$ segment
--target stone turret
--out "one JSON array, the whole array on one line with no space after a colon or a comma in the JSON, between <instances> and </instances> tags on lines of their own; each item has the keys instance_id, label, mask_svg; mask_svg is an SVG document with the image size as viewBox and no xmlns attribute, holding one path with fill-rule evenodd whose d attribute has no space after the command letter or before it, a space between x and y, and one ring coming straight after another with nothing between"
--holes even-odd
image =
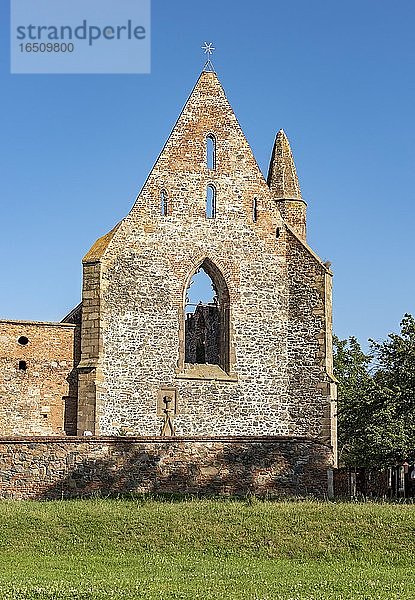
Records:
<instances>
[{"instance_id":1,"label":"stone turret","mask_svg":"<svg viewBox=\"0 0 415 600\"><path fill-rule=\"evenodd\" d=\"M270 163L267 182L269 186L271 193L276 202L285 221L299 236L302 240L306 241L306 204L302 197L293 157L288 139L282 128L277 134Z\"/></svg>"}]
</instances>

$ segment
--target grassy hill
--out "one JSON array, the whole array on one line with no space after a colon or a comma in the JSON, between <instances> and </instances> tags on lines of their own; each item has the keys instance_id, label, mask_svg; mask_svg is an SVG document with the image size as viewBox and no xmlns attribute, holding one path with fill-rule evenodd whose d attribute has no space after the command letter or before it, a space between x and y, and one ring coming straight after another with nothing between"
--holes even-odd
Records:
<instances>
[{"instance_id":1,"label":"grassy hill","mask_svg":"<svg viewBox=\"0 0 415 600\"><path fill-rule=\"evenodd\" d=\"M98 500L37 503L0 501L0 600L37 599L75 600L128 599L168 600L172 599L305 600L328 599L413 599L415 595L414 557L415 551L414 506L408 505L211 500L193 500L173 502L154 500Z\"/></svg>"}]
</instances>

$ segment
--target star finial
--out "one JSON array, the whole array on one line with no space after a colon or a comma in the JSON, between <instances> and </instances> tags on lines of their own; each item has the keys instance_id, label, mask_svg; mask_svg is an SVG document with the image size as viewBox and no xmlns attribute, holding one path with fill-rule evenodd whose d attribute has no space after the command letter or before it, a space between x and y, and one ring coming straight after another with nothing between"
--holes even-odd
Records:
<instances>
[{"instance_id":1,"label":"star finial","mask_svg":"<svg viewBox=\"0 0 415 600\"><path fill-rule=\"evenodd\" d=\"M211 42L204 42L202 49L207 56L208 58L203 68L204 71L210 71L214 72L214 68L210 58L213 53L215 49L215 48Z\"/></svg>"},{"instance_id":2,"label":"star finial","mask_svg":"<svg viewBox=\"0 0 415 600\"><path fill-rule=\"evenodd\" d=\"M214 52L215 48L213 47L213 43L209 42L204 42L202 48L206 54L210 55Z\"/></svg>"}]
</instances>

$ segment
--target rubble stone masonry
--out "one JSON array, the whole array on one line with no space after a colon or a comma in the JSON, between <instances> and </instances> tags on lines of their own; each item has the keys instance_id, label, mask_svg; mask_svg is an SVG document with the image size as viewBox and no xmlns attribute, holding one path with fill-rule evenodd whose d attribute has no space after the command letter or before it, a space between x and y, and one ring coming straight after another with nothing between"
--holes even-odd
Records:
<instances>
[{"instance_id":1,"label":"rubble stone masonry","mask_svg":"<svg viewBox=\"0 0 415 600\"><path fill-rule=\"evenodd\" d=\"M264 179L215 73L203 72L129 215L105 238L100 239L84 259L84 312L82 327L82 362L88 382L79 392L81 410L78 415L78 433L88 430L98 435L112 435L121 430L131 435L159 435L163 428L163 414L157 410L157 400L165 387L176 393L174 423L176 435L278 435L312 436L330 441L335 423L329 416L333 399L330 353L331 323L327 313L331 308L326 281L332 274L301 238L306 232L296 233L297 224L284 221L271 191L273 172L280 175L278 194L285 180L275 156L269 184ZM213 281L221 310L221 341L222 355L219 365L185 363L185 295L190 279L202 265ZM215 187L215 216L206 214L207 187ZM209 168L206 159L208 137L215 142L215 168ZM286 150L281 160L292 161L291 151ZM296 177L295 168L290 167L291 188Z\"/></svg>"},{"instance_id":2,"label":"rubble stone masonry","mask_svg":"<svg viewBox=\"0 0 415 600\"><path fill-rule=\"evenodd\" d=\"M240 495L253 494L273 497L294 495L312 495L321 498L328 494L327 469L331 455L330 447L309 439L295 438L245 438L241 437L223 438L218 437L180 438L42 438L0 439L0 498L21 499L54 499L90 496L94 494L165 493L216 495Z\"/></svg>"}]
</instances>

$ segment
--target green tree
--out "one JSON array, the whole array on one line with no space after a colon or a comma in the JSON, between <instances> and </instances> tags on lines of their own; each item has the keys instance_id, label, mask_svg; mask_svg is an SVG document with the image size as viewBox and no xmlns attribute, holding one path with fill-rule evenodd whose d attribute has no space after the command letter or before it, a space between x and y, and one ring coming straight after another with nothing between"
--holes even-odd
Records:
<instances>
[{"instance_id":1,"label":"green tree","mask_svg":"<svg viewBox=\"0 0 415 600\"><path fill-rule=\"evenodd\" d=\"M375 378L379 385L393 391L396 398L396 409L398 414L404 414L408 416L408 426L412 423L411 415L413 414L415 407L415 320L413 316L409 314L405 314L401 323L401 330L400 334L393 333L388 335L388 339L381 343L371 340L372 347L377 363Z\"/></svg>"},{"instance_id":2,"label":"green tree","mask_svg":"<svg viewBox=\"0 0 415 600\"><path fill-rule=\"evenodd\" d=\"M372 358L368 355L364 354L356 338L351 336L348 340L341 340L334 335L333 343L334 347L334 373L338 381L338 444L340 461L350 465L359 463L360 446L359 441L360 434L369 415L369 406L367 400L371 392L373 382L368 370Z\"/></svg>"},{"instance_id":3,"label":"green tree","mask_svg":"<svg viewBox=\"0 0 415 600\"><path fill-rule=\"evenodd\" d=\"M414 420L415 402L415 318L409 314L405 314L400 325L400 334L392 333L388 335L388 339L382 342L371 341L372 350L376 361L376 370L374 374L374 381L390 399L390 403L393 410L393 417L396 429L395 437L400 436L397 445L396 462L401 462L406 459L413 461L415 457L415 424Z\"/></svg>"},{"instance_id":4,"label":"green tree","mask_svg":"<svg viewBox=\"0 0 415 600\"><path fill-rule=\"evenodd\" d=\"M400 334L390 334L387 340L380 342L371 341L371 351L369 355L363 352L356 338L351 337L347 340L334 339L334 372L339 381L338 390L338 420L340 461L348 465L372 467L382 467L400 463L406 459L413 459L415 452L415 425L414 421L415 397L415 319L410 315L405 315L402 321Z\"/></svg>"}]
</instances>

